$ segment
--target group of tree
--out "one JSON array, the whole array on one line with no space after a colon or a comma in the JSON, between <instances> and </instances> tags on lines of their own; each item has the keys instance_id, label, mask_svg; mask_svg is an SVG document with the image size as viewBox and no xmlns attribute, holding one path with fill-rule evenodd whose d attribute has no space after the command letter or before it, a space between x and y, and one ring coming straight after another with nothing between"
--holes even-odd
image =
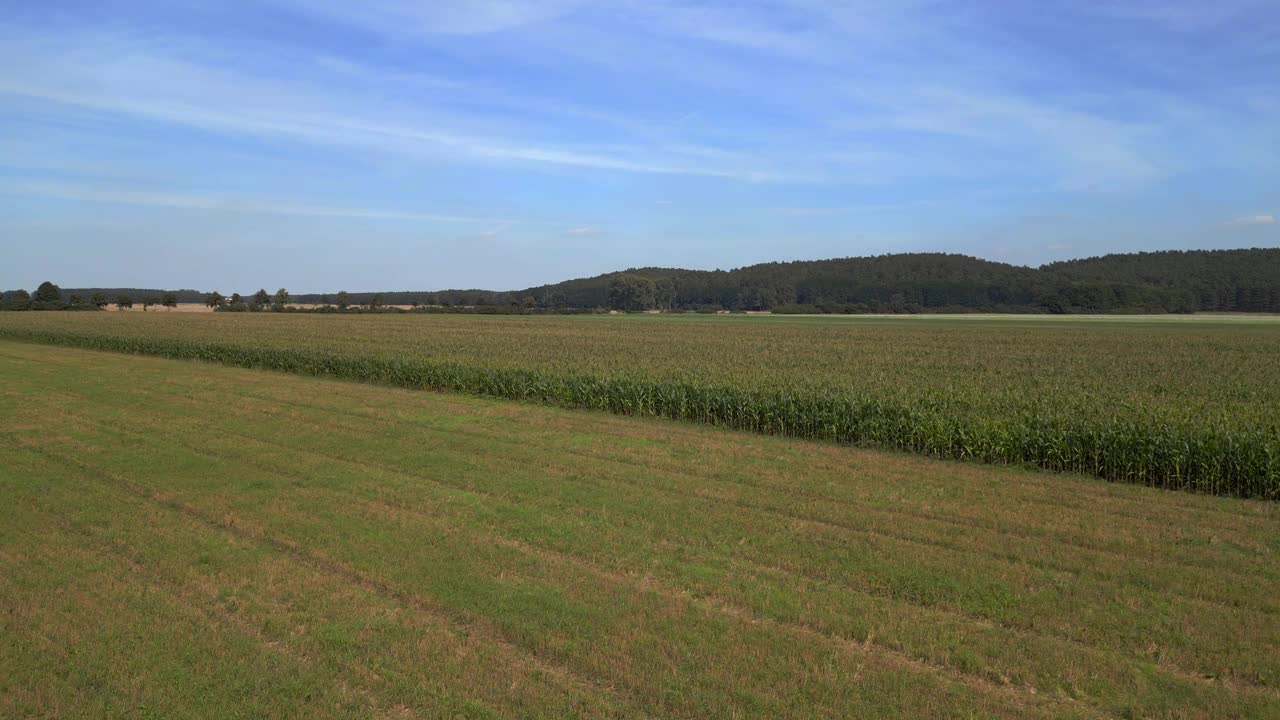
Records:
<instances>
[{"instance_id":1,"label":"group of tree","mask_svg":"<svg viewBox=\"0 0 1280 720\"><path fill-rule=\"evenodd\" d=\"M210 292L202 299L205 305L216 311L241 312L259 312L264 311L283 312L289 309L291 298L286 288L279 288L274 295L268 293L264 287L252 295L246 298L237 293L233 293L230 297L226 297L217 291Z\"/></svg>"},{"instance_id":2,"label":"group of tree","mask_svg":"<svg viewBox=\"0 0 1280 720\"><path fill-rule=\"evenodd\" d=\"M926 312L1149 313L1213 311L1246 312L1280 312L1280 248L1220 251L1176 251L1105 256L1029 268L952 254L902 254L873 257L760 264L732 270L697 271L662 268L641 268L529 289L492 298L495 304L510 303L515 296L532 296L538 306L604 307L620 310L667 310L811 312Z\"/></svg>"},{"instance_id":3,"label":"group of tree","mask_svg":"<svg viewBox=\"0 0 1280 720\"><path fill-rule=\"evenodd\" d=\"M40 284L33 294L23 289L0 293L0 310L20 311L79 310L102 310L114 302L121 310L133 307L132 296L120 294L112 301L103 291L95 291L88 293L81 291L65 291L49 280ZM177 299L173 292L155 296L150 295L140 300L145 309L159 305L171 308L176 307Z\"/></svg>"},{"instance_id":4,"label":"group of tree","mask_svg":"<svg viewBox=\"0 0 1280 720\"><path fill-rule=\"evenodd\" d=\"M141 306L144 312L149 310L153 307L160 306L170 309L177 308L178 302L175 293L165 293L161 295L148 295L137 299L136 304ZM133 296L126 294L121 294L116 296L112 303L120 310L129 310L135 306L135 300ZM104 308L108 305L105 295L95 294L93 298L94 305L99 308Z\"/></svg>"},{"instance_id":5,"label":"group of tree","mask_svg":"<svg viewBox=\"0 0 1280 720\"><path fill-rule=\"evenodd\" d=\"M811 261L767 263L730 270L703 271L653 267L639 268L514 291L456 290L381 293L388 304L429 308L433 311L456 308L487 312L529 312L580 309L608 310L828 312L849 313L975 312L1058 313L1152 313L1214 311L1246 312L1261 311L1280 312L1280 249L1251 249L1220 251L1177 251L1113 255L1051 264L1033 268L950 254L903 254ZM351 305L369 305L375 293L351 293ZM299 302L329 304L324 295L305 295Z\"/></svg>"},{"instance_id":6,"label":"group of tree","mask_svg":"<svg viewBox=\"0 0 1280 720\"><path fill-rule=\"evenodd\" d=\"M119 310L130 310L140 306L144 312L158 306L173 309L181 302L199 301L216 311L245 312L271 311L276 312L295 311L300 309L290 304L295 301L284 287L279 289L272 295L264 288L247 297L234 292L228 297L216 291L192 296L193 291L131 290L94 289L65 291L47 280L39 286L34 294L22 289L0 293L0 310L100 310L113 305ZM379 292L356 300L346 291L338 292L334 301L325 294L319 304L332 311L381 311L386 309L387 304ZM417 307L419 303L407 303Z\"/></svg>"},{"instance_id":7,"label":"group of tree","mask_svg":"<svg viewBox=\"0 0 1280 720\"><path fill-rule=\"evenodd\" d=\"M1059 262L1043 266L1044 270L1058 275L1078 287L1094 288L1140 286L1180 295L1198 311L1239 312L1280 312L1280 248L1218 251L1174 251L1112 255ZM1104 296L1101 303L1110 299Z\"/></svg>"},{"instance_id":8,"label":"group of tree","mask_svg":"<svg viewBox=\"0 0 1280 720\"><path fill-rule=\"evenodd\" d=\"M237 312L290 312L313 311L319 312L378 311L386 308L386 304L381 293L374 293L359 301L354 300L351 293L340 291L332 298L326 294L307 298L303 300L293 298L285 288L280 288L272 295L262 288L247 298L235 292L229 298L216 291L207 294L204 299L204 303L216 311ZM303 308L290 303L301 302L315 307Z\"/></svg>"},{"instance_id":9,"label":"group of tree","mask_svg":"<svg viewBox=\"0 0 1280 720\"><path fill-rule=\"evenodd\" d=\"M34 294L22 289L0 293L0 310L17 311L79 310L102 310L113 304L121 310L134 308L135 297L127 293L118 293L112 298L103 290L80 290L66 291L50 281L45 281L38 286ZM144 311L156 306L161 306L172 309L178 306L177 293L157 291L137 298Z\"/></svg>"},{"instance_id":10,"label":"group of tree","mask_svg":"<svg viewBox=\"0 0 1280 720\"><path fill-rule=\"evenodd\" d=\"M92 309L113 302L122 308L201 301L218 311L302 311L298 304L313 306L315 312L392 312L409 308L433 312L559 312L579 310L745 311L865 313L958 312L1087 313L1280 312L1280 248L1116 254L1054 263L1032 268L952 254L901 254L825 260L766 263L730 270L687 270L672 268L639 268L515 291L460 290L314 294L291 297L283 287L272 296L264 288L248 297L189 291L74 290L63 293L51 283L42 284L34 296L21 289L0 295L0 309Z\"/></svg>"}]
</instances>

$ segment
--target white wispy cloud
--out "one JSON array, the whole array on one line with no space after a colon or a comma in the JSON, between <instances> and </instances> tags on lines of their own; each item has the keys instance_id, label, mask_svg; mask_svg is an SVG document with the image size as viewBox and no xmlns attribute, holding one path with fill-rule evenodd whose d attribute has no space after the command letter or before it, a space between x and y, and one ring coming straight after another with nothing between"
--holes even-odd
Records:
<instances>
[{"instance_id":1,"label":"white wispy cloud","mask_svg":"<svg viewBox=\"0 0 1280 720\"><path fill-rule=\"evenodd\" d=\"M0 56L8 65L38 68L34 73L0 75L0 94L61 104L226 133L262 135L327 146L375 148L402 155L455 158L648 174L686 175L758 182L810 181L814 178L775 170L747 155L694 144L670 144L643 138L638 143L614 142L604 147L547 141L520 124L520 112L483 115L436 106L426 109L393 99L410 89L402 84L372 91L360 82L376 75L378 83L394 82L395 74L384 76L372 69L353 78L355 70L338 62L341 72L326 78L296 77L267 62L260 63L280 75L252 70L253 63L242 57L243 69L223 60L196 41L181 46L181 56L166 51L169 46L126 37L87 35L70 42L56 39L35 43L0 32L0 40L13 40ZM615 118L570 106L566 112L590 119ZM445 94L453 81L430 77L426 82L437 84ZM491 128L494 134L477 134L474 128ZM546 112L552 103L542 103L536 110ZM318 64L331 68L335 61L328 59ZM298 65L285 64L288 71L298 72ZM469 95L460 105L475 104Z\"/></svg>"},{"instance_id":2,"label":"white wispy cloud","mask_svg":"<svg viewBox=\"0 0 1280 720\"><path fill-rule=\"evenodd\" d=\"M1083 254L1116 237L1154 236L1148 207L1165 202L1167 226L1197 222L1213 239L1278 228L1274 214L1250 214L1221 197L1180 204L1178 189L1200 181L1231 183L1240 199L1265 198L1280 162L1279 18L1272 0L1110 0L1104 3L973 3L954 0L764 0L248 0L230 5L197 0L200 12L149 12L145 2L112 3L109 11L69 14L56 3L30 3L0 20L0 170L6 220L56 225L124 216L164 238L191 229L212 237L230 226L340 243L351 222L245 221L246 215L360 220L369 242L404 243L436 233L409 223L459 223L444 234L463 265L479 246L531 248L526 256L503 255L513 278L537 270L550 279L590 269L684 259L711 265L752 252L760 260L785 252L799 256L867 249L1015 247L1028 260L1062 238ZM1001 215L1068 206L1090 221L1054 235L1033 224L991 240ZM243 24L250 14L291 29L285 38L269 38ZM95 203L172 209L168 212L111 212ZM49 203L14 201L14 196L68 199L52 218ZM475 281L492 283L496 264L486 259ZM403 267L445 267L436 256ZM109 262L116 254L85 255L87 263ZM860 232L894 243L862 244ZM317 258L316 273L342 264ZM646 242L599 242L614 236Z\"/></svg>"},{"instance_id":3,"label":"white wispy cloud","mask_svg":"<svg viewBox=\"0 0 1280 720\"><path fill-rule=\"evenodd\" d=\"M598 81L639 84L635 97L587 96L575 85L504 86L500 77L452 76L439 66L421 72L412 65L336 56L335 52L291 54L289 48L210 48L189 37L153 37L96 30L30 39L0 25L0 66L30 68L26 73L0 73L0 94L228 134L264 137L359 153L372 149L395 161L519 166L554 172L587 171L718 179L757 183L896 184L943 178L969 182L1009 181L1056 189L1122 189L1154 184L1197 162L1174 138L1191 134L1216 157L1232 157L1240 139L1265 124L1264 108L1215 112L1190 101L1153 91L1116 111L1083 94L1067 92L1008 49L982 42L981 24L1002 20L988 7L966 12L944 3L793 0L756 4L551 0L488 0L418 3L384 0L353 4L329 0L259 0L309 17L389 36L396 44L429 44L443 36L503 33L501 41L477 49L458 37L431 49L470 66L478 56L499 63L535 62L535 70L571 66ZM1178 29L1211 25L1216 17L1256 17L1256 1L1228 0L1212 11L1177 2L1146 3L1124 0L1103 11L1067 7L1044 13L1044 22L1066 26L1087 16L1095 22L1152 22ZM677 111L644 100L651 97L678 98ZM931 52L903 54L911 47L929 47Z\"/></svg>"},{"instance_id":4,"label":"white wispy cloud","mask_svg":"<svg viewBox=\"0 0 1280 720\"><path fill-rule=\"evenodd\" d=\"M828 27L813 44L814 56L803 58L803 64L733 64L711 50L664 44L647 53L640 47L623 50L614 43L578 43L564 51L579 59L628 72L668 74L704 88L712 96L747 97L790 131L759 141L774 149L787 166L806 165L809 176L829 181L881 182L911 177L960 174L972 178L985 174L1035 172L1048 184L1079 188L1138 184L1157 180L1169 173L1145 131L1162 123L1154 111L1142 122L1116 120L1073 99L1042 92L1033 97L1005 84L1006 79L1026 86L1028 79L1009 72L1016 66L973 47L919 16L913 24L905 14L844 10L836 34ZM901 157L903 135L931 136L946 149ZM909 63L897 56L918 40L956 61L932 61L928 53ZM875 159L852 168L832 166L831 157L847 150ZM871 29L885 31L885 38L870 44L850 41ZM817 3L803 9L819 17L826 11ZM796 38L808 39L813 32L806 27ZM715 122L715 113L707 112L705 122ZM884 135L898 136L886 143Z\"/></svg>"},{"instance_id":5,"label":"white wispy cloud","mask_svg":"<svg viewBox=\"0 0 1280 720\"><path fill-rule=\"evenodd\" d=\"M359 219L364 220L394 220L441 223L511 223L501 219L452 215L391 209L314 205L283 202L265 202L257 199L227 195L161 192L61 183L19 182L0 181L0 193L61 198L93 202L190 210L256 214Z\"/></svg>"},{"instance_id":6,"label":"white wispy cloud","mask_svg":"<svg viewBox=\"0 0 1280 720\"><path fill-rule=\"evenodd\" d=\"M792 206L790 207L783 207L769 208L770 212L780 215L796 217L821 217L846 213L848 211L842 207L806 207Z\"/></svg>"},{"instance_id":7,"label":"white wispy cloud","mask_svg":"<svg viewBox=\"0 0 1280 720\"><path fill-rule=\"evenodd\" d=\"M889 213L913 210L933 204L933 201L917 200L904 202L888 203L875 203L855 204L836 206L780 206L766 209L771 213L779 215L797 217L822 217L847 214L862 214Z\"/></svg>"},{"instance_id":8,"label":"white wispy cloud","mask_svg":"<svg viewBox=\"0 0 1280 720\"><path fill-rule=\"evenodd\" d=\"M556 18L583 4L583 0L433 0L429 2L406 2L402 0L372 0L356 3L339 0L270 0L274 4L289 7L302 12L385 33L426 35L439 34L479 35L510 30Z\"/></svg>"},{"instance_id":9,"label":"white wispy cloud","mask_svg":"<svg viewBox=\"0 0 1280 720\"><path fill-rule=\"evenodd\" d=\"M1187 32L1212 30L1224 23L1264 7L1266 3L1255 0L1222 0L1215 2L1180 2L1165 0L1120 0L1104 3L1080 3L1078 10L1086 14L1107 18L1144 23L1155 23L1177 32Z\"/></svg>"},{"instance_id":10,"label":"white wispy cloud","mask_svg":"<svg viewBox=\"0 0 1280 720\"><path fill-rule=\"evenodd\" d=\"M1224 224L1232 226L1265 225L1275 224L1278 220L1274 214L1266 213L1247 215L1227 220Z\"/></svg>"},{"instance_id":11,"label":"white wispy cloud","mask_svg":"<svg viewBox=\"0 0 1280 720\"><path fill-rule=\"evenodd\" d=\"M497 237L501 233L512 225L514 223L505 221L489 228L478 232L479 237L488 239Z\"/></svg>"},{"instance_id":12,"label":"white wispy cloud","mask_svg":"<svg viewBox=\"0 0 1280 720\"><path fill-rule=\"evenodd\" d=\"M501 140L464 135L433 129L374 124L347 117L311 114L255 111L243 107L239 113L188 104L116 97L93 93L71 93L0 81L0 93L4 93L113 112L130 114L160 121L219 131L288 137L297 140L328 145L380 147L392 152L429 153L434 149L458 152L472 157L649 174L691 175L761 182L784 182L807 181L811 178L757 170L741 170L693 164L665 163L639 159L640 150L612 155L574 148L511 144ZM222 107L236 107L235 102Z\"/></svg>"},{"instance_id":13,"label":"white wispy cloud","mask_svg":"<svg viewBox=\"0 0 1280 720\"><path fill-rule=\"evenodd\" d=\"M779 29L776 18L757 12L746 6L718 7L712 4L694 4L656 1L627 4L626 17L655 33L699 40L714 44L758 51L770 54L813 59L820 56L820 50L815 44L815 37L806 29ZM781 8L774 6L775 13Z\"/></svg>"}]
</instances>

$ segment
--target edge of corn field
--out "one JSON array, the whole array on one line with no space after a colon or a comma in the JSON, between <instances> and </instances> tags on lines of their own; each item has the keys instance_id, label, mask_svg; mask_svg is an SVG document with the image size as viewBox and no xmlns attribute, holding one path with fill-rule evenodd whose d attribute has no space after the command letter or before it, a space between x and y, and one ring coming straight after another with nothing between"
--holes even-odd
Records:
<instances>
[{"instance_id":1,"label":"edge of corn field","mask_svg":"<svg viewBox=\"0 0 1280 720\"><path fill-rule=\"evenodd\" d=\"M1026 410L999 415L975 412L964 401L924 396L905 400L816 385L795 387L745 386L699 382L678 378L648 378L545 371L533 368L480 368L462 363L379 356L352 357L324 351L248 347L234 344L163 338L83 334L74 332L0 328L0 337L18 341L209 362L417 389L449 391L564 407L601 410L617 414L663 417L755 432L879 448L891 448L936 457L1006 464L1027 464L1053 471L1079 472L1108 480L1205 493L1280 500L1280 424L1243 432L1218 430L1210 426L1172 425L1158 417L1113 417L1045 416Z\"/></svg>"}]
</instances>

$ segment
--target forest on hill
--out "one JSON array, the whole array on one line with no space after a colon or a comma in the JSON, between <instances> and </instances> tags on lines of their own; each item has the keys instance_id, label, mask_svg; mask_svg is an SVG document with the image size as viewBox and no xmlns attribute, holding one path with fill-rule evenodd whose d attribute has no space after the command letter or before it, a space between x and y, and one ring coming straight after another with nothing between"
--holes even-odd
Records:
<instances>
[{"instance_id":1,"label":"forest on hill","mask_svg":"<svg viewBox=\"0 0 1280 720\"><path fill-rule=\"evenodd\" d=\"M291 302L357 306L402 305L560 310L583 309L720 311L725 310L825 313L999 312L1022 313L1125 313L1280 312L1280 249L1173 251L1109 255L1050 263L1035 269L956 254L925 253L756 264L731 270L692 270L654 267L638 268L513 291L469 290L354 292L293 295ZM132 298L176 296L178 302L202 302L212 294L193 290L136 290L116 288L64 289L64 298ZM25 291L5 292L0 308L20 309Z\"/></svg>"},{"instance_id":2,"label":"forest on hill","mask_svg":"<svg viewBox=\"0 0 1280 720\"><path fill-rule=\"evenodd\" d=\"M380 293L387 304L514 305L523 307L700 310L770 310L776 312L1017 312L1046 313L1280 312L1280 248L1119 254L1053 263L1035 269L961 255L933 253L767 263L735 269L710 271L646 267L507 292L464 290ZM372 293L351 293L352 302L367 302ZM300 296L301 302L321 302L323 296Z\"/></svg>"}]
</instances>

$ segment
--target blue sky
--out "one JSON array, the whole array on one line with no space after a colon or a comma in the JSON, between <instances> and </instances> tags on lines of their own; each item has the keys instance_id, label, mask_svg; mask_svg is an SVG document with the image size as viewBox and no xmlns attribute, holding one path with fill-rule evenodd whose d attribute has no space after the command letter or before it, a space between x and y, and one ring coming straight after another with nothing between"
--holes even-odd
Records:
<instances>
[{"instance_id":1,"label":"blue sky","mask_svg":"<svg viewBox=\"0 0 1280 720\"><path fill-rule=\"evenodd\" d=\"M725 268L764 261L923 251L959 252L1026 265L1122 250L1280 246L1280 5L1273 0L1058 2L888 2L781 0L777 2L288 0L16 1L0 17L0 288L31 287L47 277L63 284L312 291L478 287L508 289L642 265Z\"/></svg>"}]
</instances>

